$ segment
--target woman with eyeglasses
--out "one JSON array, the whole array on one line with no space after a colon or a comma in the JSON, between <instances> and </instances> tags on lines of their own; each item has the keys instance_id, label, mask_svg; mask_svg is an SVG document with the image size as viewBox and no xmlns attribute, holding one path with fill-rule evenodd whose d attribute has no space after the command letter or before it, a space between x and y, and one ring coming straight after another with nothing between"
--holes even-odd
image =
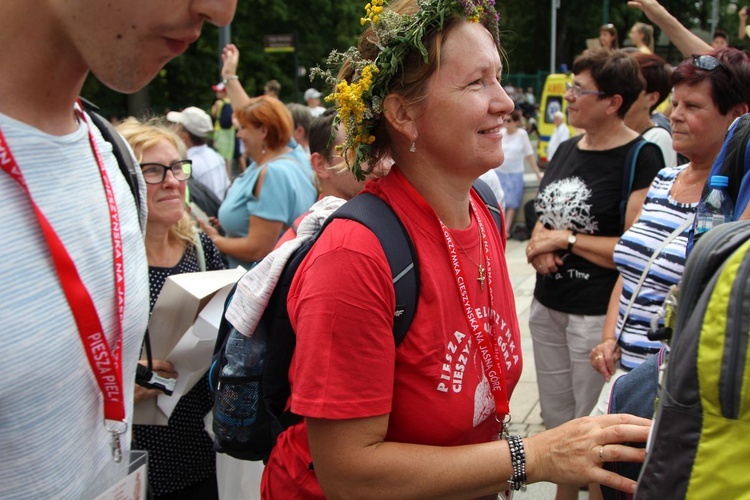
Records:
<instances>
[{"instance_id":1,"label":"woman with eyeglasses","mask_svg":"<svg viewBox=\"0 0 750 500\"><path fill-rule=\"evenodd\" d=\"M614 248L620 236L635 220L654 176L665 164L657 145L645 144L636 158L632 187L623 186L624 171L629 168L626 157L640 136L625 125L623 118L645 86L636 61L621 52L597 51L577 57L573 66L574 77L566 93L569 124L585 132L560 144L546 171L536 201L538 220L527 248L527 257L538 273L529 322L533 344L542 415L546 427L552 428L591 412L603 384L602 377L589 365L589 353L600 341L612 289L618 276L613 259ZM578 485L559 485L557 499L577 498Z\"/></svg>"},{"instance_id":2,"label":"woman with eyeglasses","mask_svg":"<svg viewBox=\"0 0 750 500\"><path fill-rule=\"evenodd\" d=\"M655 355L662 346L661 342L647 339L650 321L662 304L671 286L678 284L683 275L686 258L686 248L693 217L714 160L722 146L726 132L734 119L746 113L750 103L750 57L738 49L724 49L689 58L679 65L672 75L674 87L672 102L674 109L670 117L674 134L674 148L691 161L678 167L669 165L659 173L651 186L639 218L623 235L615 248L614 259L620 274L613 291L600 344L591 351L590 364L608 383L602 391L594 415L607 413L613 388L615 381L650 360L651 366L642 368L654 371ZM641 417L652 418L656 385L652 384L651 393L644 388L641 393L627 395L630 401L643 400L648 411ZM640 464L628 464L626 469L618 466L618 470L636 480L640 469Z\"/></svg>"},{"instance_id":3,"label":"woman with eyeglasses","mask_svg":"<svg viewBox=\"0 0 750 500\"><path fill-rule=\"evenodd\" d=\"M515 110L505 117L502 144L505 157L502 165L493 170L499 179L504 194L506 238L510 238L516 213L521 204L524 191L524 171L526 162L530 165L536 174L538 179L541 180L542 174L536 162L532 145L525 129L520 126L521 114L520 110Z\"/></svg>"},{"instance_id":4,"label":"woman with eyeglasses","mask_svg":"<svg viewBox=\"0 0 750 500\"><path fill-rule=\"evenodd\" d=\"M219 252L207 236L199 231L186 210L185 196L186 184L192 173L191 162L187 160L184 142L163 122L156 118L143 122L130 117L118 126L118 130L132 147L146 183L148 214L145 245L149 268L150 306L152 310L167 278L172 275L225 268ZM167 498L218 498L213 441L204 429L204 418L212 408L213 401L206 373L189 392L181 397L166 426L152 425L133 425L133 449L147 450L149 454L148 483L154 499ZM165 360L153 359L153 368L159 375L170 378L178 376L172 364ZM136 385L135 402L155 397L161 393L158 389L147 389Z\"/></svg>"}]
</instances>

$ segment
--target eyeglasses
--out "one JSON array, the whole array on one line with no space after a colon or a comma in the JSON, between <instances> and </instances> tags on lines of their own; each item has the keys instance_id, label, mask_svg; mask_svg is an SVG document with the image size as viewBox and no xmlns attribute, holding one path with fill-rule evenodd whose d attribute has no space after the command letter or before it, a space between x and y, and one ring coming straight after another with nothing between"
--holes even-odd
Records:
<instances>
[{"instance_id":1,"label":"eyeglasses","mask_svg":"<svg viewBox=\"0 0 750 500\"><path fill-rule=\"evenodd\" d=\"M592 95L605 96L605 93L601 91L591 90L587 90L583 89L578 85L573 84L569 82L565 83L566 92L571 92L574 97L578 98L585 95Z\"/></svg>"},{"instance_id":2,"label":"eyeglasses","mask_svg":"<svg viewBox=\"0 0 750 500\"><path fill-rule=\"evenodd\" d=\"M178 160L168 165L164 165L159 163L142 163L141 167L144 180L147 184L159 184L165 181L167 170L171 171L175 179L179 181L186 181L192 176L192 160L187 159L185 160Z\"/></svg>"},{"instance_id":3,"label":"eyeglasses","mask_svg":"<svg viewBox=\"0 0 750 500\"><path fill-rule=\"evenodd\" d=\"M707 55L692 55L692 62L693 66L706 71L713 71L720 67L727 71L728 71L725 65L718 59L713 56Z\"/></svg>"}]
</instances>

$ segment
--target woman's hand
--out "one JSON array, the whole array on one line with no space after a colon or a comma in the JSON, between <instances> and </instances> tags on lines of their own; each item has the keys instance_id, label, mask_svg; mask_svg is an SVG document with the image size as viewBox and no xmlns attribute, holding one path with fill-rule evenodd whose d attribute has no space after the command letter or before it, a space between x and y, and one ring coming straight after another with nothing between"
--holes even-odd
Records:
<instances>
[{"instance_id":1,"label":"woman's hand","mask_svg":"<svg viewBox=\"0 0 750 500\"><path fill-rule=\"evenodd\" d=\"M526 253L528 262L532 262L538 255L565 250L568 244L568 236L571 234L569 230L551 230L541 227L532 237L527 245Z\"/></svg>"},{"instance_id":2,"label":"woman's hand","mask_svg":"<svg viewBox=\"0 0 750 500\"><path fill-rule=\"evenodd\" d=\"M593 368L602 375L608 383L611 377L615 372L615 364L621 355L621 351L617 346L616 340L611 338L605 340L591 351L590 358L590 362Z\"/></svg>"},{"instance_id":3,"label":"woman's hand","mask_svg":"<svg viewBox=\"0 0 750 500\"><path fill-rule=\"evenodd\" d=\"M226 79L237 74L237 70L239 58L239 51L234 44L229 44L224 47L221 54L222 66L221 74L223 79Z\"/></svg>"},{"instance_id":4,"label":"woman's hand","mask_svg":"<svg viewBox=\"0 0 750 500\"><path fill-rule=\"evenodd\" d=\"M539 274L546 275L554 274L558 271L559 267L563 265L563 260L557 252L551 252L538 255L528 261L530 262Z\"/></svg>"},{"instance_id":5,"label":"woman's hand","mask_svg":"<svg viewBox=\"0 0 750 500\"><path fill-rule=\"evenodd\" d=\"M208 224L200 219L196 219L197 222L202 231L213 241L221 235L218 230L215 226L214 222L215 218L211 218L209 219L213 224Z\"/></svg>"},{"instance_id":6,"label":"woman's hand","mask_svg":"<svg viewBox=\"0 0 750 500\"><path fill-rule=\"evenodd\" d=\"M651 424L651 420L623 414L579 418L529 438L525 439L528 477L529 482L548 481L560 484L578 485L592 483L602 484L626 492L634 492L637 483L602 468L602 463L618 461L643 463L646 450L627 446L619 443L630 442L640 443L646 441Z\"/></svg>"},{"instance_id":7,"label":"woman's hand","mask_svg":"<svg viewBox=\"0 0 750 500\"><path fill-rule=\"evenodd\" d=\"M632 0L627 2L628 6L642 10L651 21L657 23L667 10L656 0Z\"/></svg>"},{"instance_id":8,"label":"woman's hand","mask_svg":"<svg viewBox=\"0 0 750 500\"><path fill-rule=\"evenodd\" d=\"M152 362L152 371L165 378L177 378L178 374L171 362L159 359L154 359ZM140 401L156 397L164 392L158 389L149 389L136 384L134 392L134 400L137 404ZM139 364L147 366L147 360L140 360Z\"/></svg>"}]
</instances>

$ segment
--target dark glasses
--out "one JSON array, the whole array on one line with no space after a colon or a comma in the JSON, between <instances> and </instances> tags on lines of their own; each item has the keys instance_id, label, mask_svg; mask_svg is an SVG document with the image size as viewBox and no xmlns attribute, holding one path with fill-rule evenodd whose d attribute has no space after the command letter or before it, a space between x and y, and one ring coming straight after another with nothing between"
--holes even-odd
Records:
<instances>
[{"instance_id":1,"label":"dark glasses","mask_svg":"<svg viewBox=\"0 0 750 500\"><path fill-rule=\"evenodd\" d=\"M188 180L192 174L192 160L186 159L184 160L177 160L169 165L165 165L158 163L142 163L141 167L144 180L147 184L161 184L166 178L167 171L171 171L175 179L180 182Z\"/></svg>"},{"instance_id":2,"label":"dark glasses","mask_svg":"<svg viewBox=\"0 0 750 500\"><path fill-rule=\"evenodd\" d=\"M706 71L713 71L720 67L727 71L728 71L725 65L721 61L714 57L709 55L692 55L692 62L693 66Z\"/></svg>"}]
</instances>

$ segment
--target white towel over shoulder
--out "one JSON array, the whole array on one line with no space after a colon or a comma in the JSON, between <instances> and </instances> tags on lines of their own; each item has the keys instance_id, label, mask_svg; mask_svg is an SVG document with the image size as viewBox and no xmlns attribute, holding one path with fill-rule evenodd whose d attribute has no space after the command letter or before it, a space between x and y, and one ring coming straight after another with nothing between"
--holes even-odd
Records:
<instances>
[{"instance_id":1,"label":"white towel over shoulder","mask_svg":"<svg viewBox=\"0 0 750 500\"><path fill-rule=\"evenodd\" d=\"M315 203L311 208L309 214L303 219L298 228L296 238L285 243L265 257L239 280L234 297L226 313L226 317L237 330L244 335L249 336L254 332L276 286L283 270L287 262L294 252L306 241L314 236L329 216L346 201L332 196L328 196Z\"/></svg>"}]
</instances>

